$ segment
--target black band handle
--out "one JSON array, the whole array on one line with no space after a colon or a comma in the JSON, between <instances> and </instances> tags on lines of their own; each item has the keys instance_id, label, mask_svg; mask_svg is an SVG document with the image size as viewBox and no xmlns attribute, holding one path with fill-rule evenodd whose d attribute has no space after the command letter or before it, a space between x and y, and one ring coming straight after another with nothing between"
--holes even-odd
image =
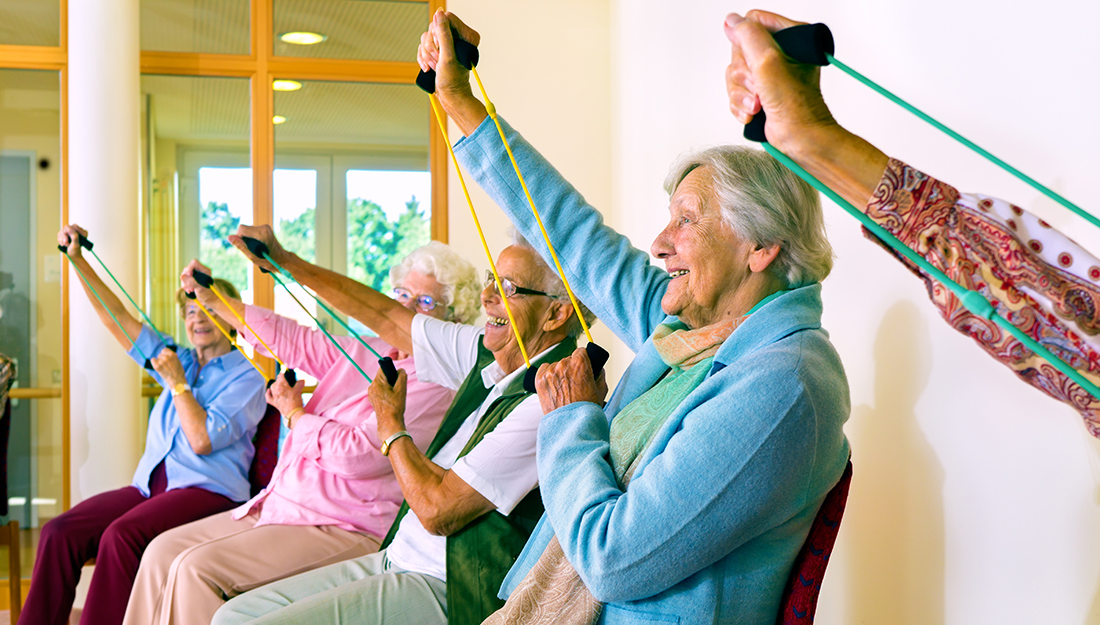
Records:
<instances>
[{"instance_id":1,"label":"black band handle","mask_svg":"<svg viewBox=\"0 0 1100 625\"><path fill-rule=\"evenodd\" d=\"M259 259L263 259L271 254L267 245L261 241L251 237L242 236L241 238L249 252ZM262 273L270 273L270 271L261 266L260 269Z\"/></svg>"},{"instance_id":2,"label":"black band handle","mask_svg":"<svg viewBox=\"0 0 1100 625\"><path fill-rule=\"evenodd\" d=\"M457 30L452 28L452 38L454 43L456 60L464 67L468 70L477 65L479 58L479 53L478 48L471 43L460 38ZM436 72L432 70L426 72L420 71L416 79L416 85L429 94L435 93Z\"/></svg>"},{"instance_id":3,"label":"black band handle","mask_svg":"<svg viewBox=\"0 0 1100 625\"><path fill-rule=\"evenodd\" d=\"M214 285L214 281L211 275L205 273L197 270L192 270L192 278L201 286L208 289Z\"/></svg>"},{"instance_id":4,"label":"black band handle","mask_svg":"<svg viewBox=\"0 0 1100 625\"><path fill-rule=\"evenodd\" d=\"M163 349L168 349L174 353L178 353L178 346L174 344L165 343ZM151 359L147 358L144 363L143 367L151 371L155 371L155 368L152 366Z\"/></svg>"},{"instance_id":5,"label":"black band handle","mask_svg":"<svg viewBox=\"0 0 1100 625\"><path fill-rule=\"evenodd\" d=\"M78 239L80 246L88 250L92 250L94 246L92 242L83 235L78 235ZM58 249L60 252L67 253L68 251L68 247L63 245L58 245Z\"/></svg>"},{"instance_id":6,"label":"black band handle","mask_svg":"<svg viewBox=\"0 0 1100 625\"><path fill-rule=\"evenodd\" d=\"M598 379L609 357L609 353L602 347L590 341L586 346L585 349L591 363L594 378ZM525 391L533 393L536 392L535 381L538 369L542 364L537 364L530 367L525 373L523 386Z\"/></svg>"},{"instance_id":7,"label":"black band handle","mask_svg":"<svg viewBox=\"0 0 1100 625\"><path fill-rule=\"evenodd\" d=\"M283 376L289 387L293 387L297 383L297 379L296 375L295 370L291 368L288 368L283 371ZM269 388L274 384L276 379L274 378L267 381L266 387Z\"/></svg>"},{"instance_id":8,"label":"black band handle","mask_svg":"<svg viewBox=\"0 0 1100 625\"><path fill-rule=\"evenodd\" d=\"M396 383L398 376L398 372L391 357L388 356L378 359L380 369L383 373L388 383L391 387Z\"/></svg>"},{"instance_id":9,"label":"black band handle","mask_svg":"<svg viewBox=\"0 0 1100 625\"><path fill-rule=\"evenodd\" d=\"M821 66L829 65L828 56L834 53L834 41L830 30L824 23L800 25L781 30L773 34L774 40L786 56L799 63ZM745 125L743 136L750 141L766 143L765 128L766 116L763 110L753 116L749 123Z\"/></svg>"}]
</instances>

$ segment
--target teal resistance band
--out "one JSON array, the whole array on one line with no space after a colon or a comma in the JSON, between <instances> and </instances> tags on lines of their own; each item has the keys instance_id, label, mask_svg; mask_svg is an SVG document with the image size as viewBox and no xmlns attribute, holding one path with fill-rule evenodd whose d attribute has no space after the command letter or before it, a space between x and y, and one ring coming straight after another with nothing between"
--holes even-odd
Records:
<instances>
[{"instance_id":1,"label":"teal resistance band","mask_svg":"<svg viewBox=\"0 0 1100 625\"><path fill-rule=\"evenodd\" d=\"M287 279L301 286L305 292L311 296L322 309L334 319L362 345L379 359L379 363L387 381L391 386L396 382L397 372L391 358L383 356L363 340L361 336L345 322L317 296L309 291L294 278L292 274L272 259L266 245L259 240L249 237L242 237L243 242L252 254L258 258L263 258L272 264ZM270 273L276 280L316 322L319 327L341 351L344 351L323 326L290 291L287 285L274 273ZM349 359L358 369L359 367L349 355Z\"/></svg>"},{"instance_id":2,"label":"teal resistance band","mask_svg":"<svg viewBox=\"0 0 1100 625\"><path fill-rule=\"evenodd\" d=\"M88 250L110 277L125 296L155 332L168 344L167 335L160 331L154 323L145 312L134 300L116 278L106 265L93 250L93 244L81 235L81 244ZM83 244L87 241L87 245Z\"/></svg>"},{"instance_id":3,"label":"teal resistance band","mask_svg":"<svg viewBox=\"0 0 1100 625\"><path fill-rule=\"evenodd\" d=\"M788 157L768 143L763 143L765 150L792 171L861 222L870 232L949 289L971 313L993 321L1022 343L1095 397L1100 400L1100 389L1077 371L1018 328L996 313L992 304L979 293L961 286L866 215L826 186Z\"/></svg>"},{"instance_id":4,"label":"teal resistance band","mask_svg":"<svg viewBox=\"0 0 1100 625\"><path fill-rule=\"evenodd\" d=\"M130 341L133 347L143 359L147 368L151 365L151 361L137 345L135 340L127 333L120 322L107 306L104 301L83 273L68 254L64 246L58 246L60 251L64 254L69 261L70 265L74 268L83 281L88 287L104 309L112 319L120 330Z\"/></svg>"},{"instance_id":5,"label":"teal resistance band","mask_svg":"<svg viewBox=\"0 0 1100 625\"><path fill-rule=\"evenodd\" d=\"M1030 177L918 109L833 57L831 53L826 53L826 59L844 72L870 88L961 143L1073 212L1095 226L1100 227L1100 219L1079 207L1049 188Z\"/></svg>"},{"instance_id":6,"label":"teal resistance band","mask_svg":"<svg viewBox=\"0 0 1100 625\"><path fill-rule=\"evenodd\" d=\"M763 143L767 152L862 223L874 235L952 291L969 311L976 315L993 321L1014 337L1096 398L1100 400L1100 389L1077 371L995 312L992 304L977 292L964 288L949 277L818 180L791 159L769 144L764 132L766 117L762 110L746 125L744 134L747 139ZM807 24L780 30L772 36L787 56L800 63L824 66L836 60L833 56L834 44L831 33L825 24ZM978 152L1095 224L1100 225L1096 219L1044 187L904 102L843 65L844 71L849 71L861 81Z\"/></svg>"}]
</instances>

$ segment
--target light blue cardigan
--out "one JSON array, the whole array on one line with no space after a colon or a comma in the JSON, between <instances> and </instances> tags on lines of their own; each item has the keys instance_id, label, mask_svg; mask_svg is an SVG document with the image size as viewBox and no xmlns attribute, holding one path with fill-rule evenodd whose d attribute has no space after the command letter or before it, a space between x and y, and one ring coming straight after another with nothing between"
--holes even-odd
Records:
<instances>
[{"instance_id":1,"label":"light blue cardigan","mask_svg":"<svg viewBox=\"0 0 1100 625\"><path fill-rule=\"evenodd\" d=\"M687 397L655 435L625 492L619 489L608 460L609 423L622 408L654 385L667 369L649 339L658 324L678 321L662 312L659 303L669 281L667 272L650 264L649 256L602 223L602 217L516 132L506 125L507 136L576 294L637 354L604 410L592 403L574 403L545 415L538 432L538 471L546 513L501 587L502 599L515 590L555 533L567 557L594 596L605 604L600 623L774 623L791 565L826 494L840 478L850 451L841 427L850 412L848 386L841 362L820 324L820 284L788 291L754 312L721 347L705 381ZM492 121L488 119L455 148L461 163L510 217L520 232L547 258L545 244Z\"/></svg>"}]
</instances>

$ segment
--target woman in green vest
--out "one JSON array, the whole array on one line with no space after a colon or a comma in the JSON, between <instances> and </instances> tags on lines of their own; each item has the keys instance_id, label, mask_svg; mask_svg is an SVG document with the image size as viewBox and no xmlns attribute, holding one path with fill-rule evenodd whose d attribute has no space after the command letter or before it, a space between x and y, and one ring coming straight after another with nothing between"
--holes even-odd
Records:
<instances>
[{"instance_id":1,"label":"woman in green vest","mask_svg":"<svg viewBox=\"0 0 1100 625\"><path fill-rule=\"evenodd\" d=\"M377 379L371 389L382 453L388 455L406 500L380 552L279 581L236 597L218 611L214 624L245 623L262 617L265 623L388 623L468 625L480 622L504 603L497 596L501 584L542 513L535 458L536 435L543 412L536 396L523 390L525 359L515 336L518 332L532 364L553 363L573 353L581 328L559 278L527 243L519 239L499 254L496 264L515 325L514 330L494 281L489 275L481 296L487 319L484 327L445 322L415 313L361 283L308 263L281 248L268 226L242 226L238 234L259 239L268 245L274 260L338 309L364 323L395 348L414 355L418 378L458 391L434 441L424 451L417 448L403 426L406 373L402 371L393 387ZM250 260L271 271L274 267L250 254ZM238 236L230 240L248 255ZM595 320L584 308L589 323Z\"/></svg>"}]
</instances>

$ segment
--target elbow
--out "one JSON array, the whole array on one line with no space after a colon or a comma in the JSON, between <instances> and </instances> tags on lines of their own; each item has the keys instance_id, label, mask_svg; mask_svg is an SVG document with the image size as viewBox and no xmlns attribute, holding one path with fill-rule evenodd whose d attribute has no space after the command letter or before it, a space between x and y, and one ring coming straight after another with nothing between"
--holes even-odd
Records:
<instances>
[{"instance_id":1,"label":"elbow","mask_svg":"<svg viewBox=\"0 0 1100 625\"><path fill-rule=\"evenodd\" d=\"M417 514L425 531L434 536L447 537L462 529L467 523L467 521L456 516L451 508L444 506L432 506L432 509L422 516Z\"/></svg>"},{"instance_id":2,"label":"elbow","mask_svg":"<svg viewBox=\"0 0 1100 625\"><path fill-rule=\"evenodd\" d=\"M200 443L190 442L190 444L192 449L195 454L201 456L205 456L211 454L213 450L211 445L209 441L205 441Z\"/></svg>"}]
</instances>

